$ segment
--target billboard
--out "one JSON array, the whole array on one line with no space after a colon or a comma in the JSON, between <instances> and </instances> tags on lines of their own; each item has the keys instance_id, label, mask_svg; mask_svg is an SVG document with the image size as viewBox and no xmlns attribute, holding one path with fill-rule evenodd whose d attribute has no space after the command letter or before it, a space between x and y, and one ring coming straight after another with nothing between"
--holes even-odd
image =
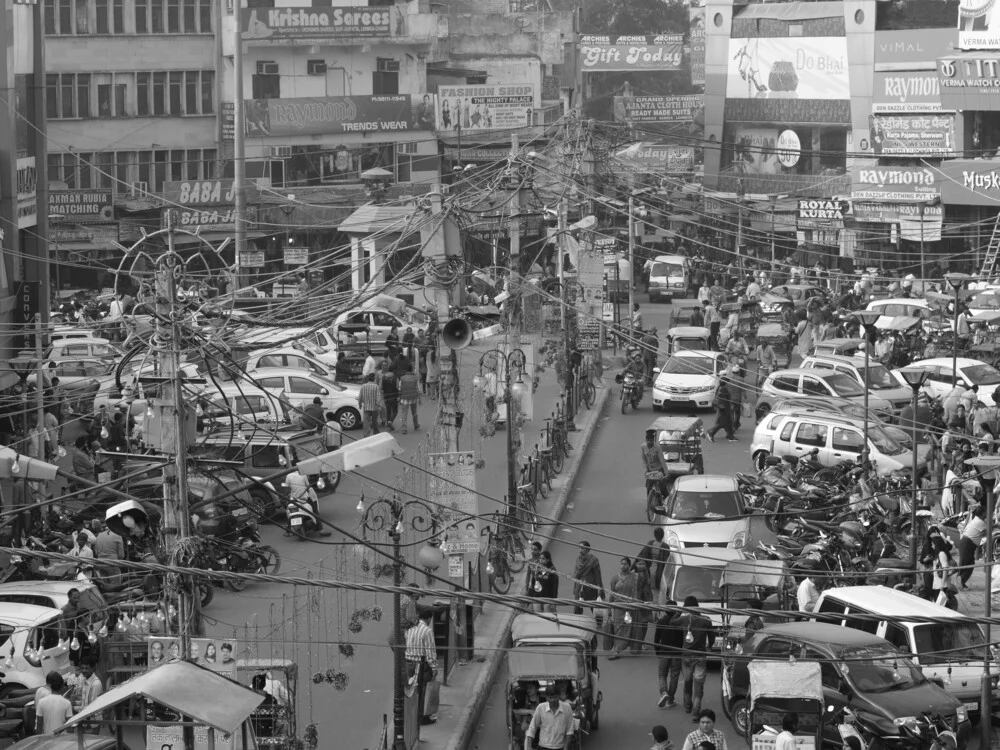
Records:
<instances>
[{"instance_id":1,"label":"billboard","mask_svg":"<svg viewBox=\"0 0 1000 750\"><path fill-rule=\"evenodd\" d=\"M437 129L441 132L523 128L531 125L535 92L533 84L487 84L483 85L439 86L438 93Z\"/></svg>"},{"instance_id":2,"label":"billboard","mask_svg":"<svg viewBox=\"0 0 1000 750\"><path fill-rule=\"evenodd\" d=\"M735 153L734 162L740 163L744 174L757 175L774 175L782 172L776 148L780 128L776 127L740 127L735 130L734 139Z\"/></svg>"},{"instance_id":3,"label":"billboard","mask_svg":"<svg viewBox=\"0 0 1000 750\"><path fill-rule=\"evenodd\" d=\"M697 114L704 108L703 95L686 95L684 96L652 96L634 97L618 96L614 97L614 116L616 121L638 123L683 123L692 122Z\"/></svg>"},{"instance_id":4,"label":"billboard","mask_svg":"<svg viewBox=\"0 0 1000 750\"><path fill-rule=\"evenodd\" d=\"M930 113L926 114L874 115L869 116L871 144L875 155L898 155L951 156L955 155L955 115L951 113Z\"/></svg>"},{"instance_id":5,"label":"billboard","mask_svg":"<svg viewBox=\"0 0 1000 750\"><path fill-rule=\"evenodd\" d=\"M916 71L894 72L875 72L873 79L872 111L878 113L927 112L942 109L939 79L935 71Z\"/></svg>"},{"instance_id":6,"label":"billboard","mask_svg":"<svg viewBox=\"0 0 1000 750\"><path fill-rule=\"evenodd\" d=\"M48 212L50 217L57 216L81 222L105 222L114 220L113 195L111 190L50 190L48 196Z\"/></svg>"},{"instance_id":7,"label":"billboard","mask_svg":"<svg viewBox=\"0 0 1000 750\"><path fill-rule=\"evenodd\" d=\"M579 56L583 72L654 70L663 71L680 69L683 57L683 37L678 34L660 34L644 36L600 35L581 35L579 43Z\"/></svg>"},{"instance_id":8,"label":"billboard","mask_svg":"<svg viewBox=\"0 0 1000 750\"><path fill-rule=\"evenodd\" d=\"M689 58L689 63L691 74L691 84L696 85L705 85L705 77L706 34L705 29L705 7L689 7L689 43L690 47Z\"/></svg>"},{"instance_id":9,"label":"billboard","mask_svg":"<svg viewBox=\"0 0 1000 750\"><path fill-rule=\"evenodd\" d=\"M941 197L941 180L935 170L922 167L908 167L879 166L854 170L851 196L852 200L896 202L922 202Z\"/></svg>"},{"instance_id":10,"label":"billboard","mask_svg":"<svg viewBox=\"0 0 1000 750\"><path fill-rule=\"evenodd\" d=\"M953 204L990 206L995 209L1000 200L1000 164L989 160L972 160L957 159L943 162L935 170L940 177L942 201L947 205Z\"/></svg>"},{"instance_id":11,"label":"billboard","mask_svg":"<svg viewBox=\"0 0 1000 750\"><path fill-rule=\"evenodd\" d=\"M235 232L236 214L234 206L219 206L214 208L193 209L163 209L162 226L166 226L168 212L174 210L176 215L176 228L189 231Z\"/></svg>"},{"instance_id":12,"label":"billboard","mask_svg":"<svg viewBox=\"0 0 1000 750\"><path fill-rule=\"evenodd\" d=\"M475 475L476 455L471 450L445 453L432 453L427 455L429 472L428 497L440 510L439 520L443 528L443 541L440 547L445 554L466 553L479 553L481 540L479 522L479 507Z\"/></svg>"},{"instance_id":13,"label":"billboard","mask_svg":"<svg viewBox=\"0 0 1000 750\"><path fill-rule=\"evenodd\" d=\"M614 154L614 159L618 164L634 171L658 173L686 173L694 171L694 147L671 144L662 144L647 142L639 142L621 149Z\"/></svg>"},{"instance_id":14,"label":"billboard","mask_svg":"<svg viewBox=\"0 0 1000 750\"><path fill-rule=\"evenodd\" d=\"M738 38L729 40L727 83L726 97L736 99L803 99L850 100L850 90L846 37L783 37L779 38Z\"/></svg>"},{"instance_id":15,"label":"billboard","mask_svg":"<svg viewBox=\"0 0 1000 750\"><path fill-rule=\"evenodd\" d=\"M174 204L179 204L183 206L196 205L230 204L235 202L235 179L228 179L202 180L169 181L163 183L162 195L165 203Z\"/></svg>"},{"instance_id":16,"label":"billboard","mask_svg":"<svg viewBox=\"0 0 1000 750\"><path fill-rule=\"evenodd\" d=\"M948 109L967 110L994 111L1000 110L1000 56L985 53L962 58L946 58L937 60L937 69L939 80L942 104Z\"/></svg>"},{"instance_id":17,"label":"billboard","mask_svg":"<svg viewBox=\"0 0 1000 750\"><path fill-rule=\"evenodd\" d=\"M393 8L341 7L318 8L304 7L287 7L283 8L254 8L243 14L244 24L242 31L242 40L280 44L296 39L319 39L367 37L386 37L392 35Z\"/></svg>"},{"instance_id":18,"label":"billboard","mask_svg":"<svg viewBox=\"0 0 1000 750\"><path fill-rule=\"evenodd\" d=\"M284 99L247 99L245 110L246 135L253 137L378 132L403 132L434 129L434 95L413 95L346 96Z\"/></svg>"},{"instance_id":19,"label":"billboard","mask_svg":"<svg viewBox=\"0 0 1000 750\"><path fill-rule=\"evenodd\" d=\"M960 0L958 22L958 49L1000 49L1000 8L995 7L995 3L982 0Z\"/></svg>"}]
</instances>

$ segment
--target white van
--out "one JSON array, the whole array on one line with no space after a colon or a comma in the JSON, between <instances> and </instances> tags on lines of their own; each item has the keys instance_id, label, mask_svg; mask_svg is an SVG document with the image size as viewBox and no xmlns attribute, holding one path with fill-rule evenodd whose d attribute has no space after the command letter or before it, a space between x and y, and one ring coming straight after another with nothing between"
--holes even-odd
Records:
<instances>
[{"instance_id":1,"label":"white van","mask_svg":"<svg viewBox=\"0 0 1000 750\"><path fill-rule=\"evenodd\" d=\"M33 690L45 685L45 675L52 670L66 676L72 671L69 656L69 645L60 638L62 613L60 609L19 603L5 602L0 604L0 654L10 658L12 666L3 670L2 685L5 691L27 688Z\"/></svg>"},{"instance_id":2,"label":"white van","mask_svg":"<svg viewBox=\"0 0 1000 750\"><path fill-rule=\"evenodd\" d=\"M674 297L686 297L687 281L689 274L689 261L685 256L677 255L659 255L650 261L650 267L648 291L650 302L664 301L671 302Z\"/></svg>"},{"instance_id":3,"label":"white van","mask_svg":"<svg viewBox=\"0 0 1000 750\"><path fill-rule=\"evenodd\" d=\"M865 615L890 617L893 621L844 619L839 624L873 634L886 639L920 666L925 677L941 683L946 691L963 702L973 721L980 710L980 677L983 672L983 659L986 642L980 626L959 613L905 592L883 586L856 586L828 589L821 594L814 611L823 615ZM906 622L907 616L935 618L937 622ZM993 695L993 708L1000 704L1000 697Z\"/></svg>"}]
</instances>

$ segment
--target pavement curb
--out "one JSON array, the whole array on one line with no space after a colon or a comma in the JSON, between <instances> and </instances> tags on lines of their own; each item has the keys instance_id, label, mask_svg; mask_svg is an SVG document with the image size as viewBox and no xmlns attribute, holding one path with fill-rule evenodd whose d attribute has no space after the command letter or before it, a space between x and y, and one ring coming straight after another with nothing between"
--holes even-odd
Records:
<instances>
[{"instance_id":1,"label":"pavement curb","mask_svg":"<svg viewBox=\"0 0 1000 750\"><path fill-rule=\"evenodd\" d=\"M511 610L504 614L494 638L490 641L485 661L472 690L470 700L460 716L455 729L445 750L465 750L471 740L505 654L502 648L510 634L515 612ZM563 475L567 480L560 490L548 515L559 521L564 513L576 479L613 389L605 387L599 389L592 412L595 416L582 430L573 455ZM527 571L517 576L512 587L517 593L523 592ZM548 540L542 544L546 550L549 545Z\"/></svg>"}]
</instances>

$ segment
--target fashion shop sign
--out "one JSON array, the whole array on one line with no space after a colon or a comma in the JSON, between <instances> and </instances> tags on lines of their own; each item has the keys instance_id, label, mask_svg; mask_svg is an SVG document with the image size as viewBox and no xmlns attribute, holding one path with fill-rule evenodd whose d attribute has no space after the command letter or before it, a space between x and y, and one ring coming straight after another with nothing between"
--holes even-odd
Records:
<instances>
[{"instance_id":1,"label":"fashion shop sign","mask_svg":"<svg viewBox=\"0 0 1000 750\"><path fill-rule=\"evenodd\" d=\"M933 169L916 167L895 167L881 166L855 170L852 185L851 200L860 200L894 202L924 202L941 196L941 178Z\"/></svg>"}]
</instances>

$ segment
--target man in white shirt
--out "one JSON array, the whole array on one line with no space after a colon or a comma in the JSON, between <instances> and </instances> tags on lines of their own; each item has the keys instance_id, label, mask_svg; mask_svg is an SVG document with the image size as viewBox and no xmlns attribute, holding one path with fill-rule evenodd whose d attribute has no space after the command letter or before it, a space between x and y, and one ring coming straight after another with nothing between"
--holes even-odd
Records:
<instances>
[{"instance_id":1,"label":"man in white shirt","mask_svg":"<svg viewBox=\"0 0 1000 750\"><path fill-rule=\"evenodd\" d=\"M52 734L72 717L73 713L72 703L60 693L64 687L64 680L58 672L52 671L46 675L46 682L49 692L41 698L37 697L42 688L36 694L36 722L35 731L40 734Z\"/></svg>"},{"instance_id":2,"label":"man in white shirt","mask_svg":"<svg viewBox=\"0 0 1000 750\"><path fill-rule=\"evenodd\" d=\"M807 612L813 612L819 596L819 592L811 577L807 576L803 580L799 585L797 591L797 599L799 611Z\"/></svg>"},{"instance_id":3,"label":"man in white shirt","mask_svg":"<svg viewBox=\"0 0 1000 750\"><path fill-rule=\"evenodd\" d=\"M536 708L530 724L526 732L526 745L530 744L542 750L564 750L567 746L572 735L574 727L572 708L569 703L560 700L559 691L553 684L546 689L546 701Z\"/></svg>"},{"instance_id":4,"label":"man in white shirt","mask_svg":"<svg viewBox=\"0 0 1000 750\"><path fill-rule=\"evenodd\" d=\"M369 373L375 373L378 368L377 362L371 350L369 350L368 354L363 366L362 373L362 380L367 379Z\"/></svg>"},{"instance_id":5,"label":"man in white shirt","mask_svg":"<svg viewBox=\"0 0 1000 750\"><path fill-rule=\"evenodd\" d=\"M783 731L777 735L775 743L775 750L797 750L795 734L798 728L798 719L796 713L787 713L783 716L782 723L782 727Z\"/></svg>"},{"instance_id":6,"label":"man in white shirt","mask_svg":"<svg viewBox=\"0 0 1000 750\"><path fill-rule=\"evenodd\" d=\"M755 300L760 298L762 290L760 285L752 277L746 289L746 296L748 300Z\"/></svg>"}]
</instances>

